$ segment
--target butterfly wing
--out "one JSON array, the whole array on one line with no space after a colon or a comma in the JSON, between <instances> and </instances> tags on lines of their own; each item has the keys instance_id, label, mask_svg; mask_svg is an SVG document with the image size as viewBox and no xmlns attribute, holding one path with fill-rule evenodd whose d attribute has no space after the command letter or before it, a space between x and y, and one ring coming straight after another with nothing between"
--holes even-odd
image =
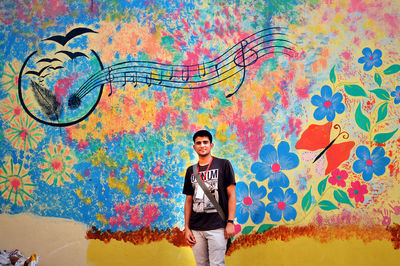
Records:
<instances>
[{"instance_id":1,"label":"butterfly wing","mask_svg":"<svg viewBox=\"0 0 400 266\"><path fill-rule=\"evenodd\" d=\"M323 149L329 145L330 141L330 135L332 126L332 122L328 122L327 124L321 125L311 124L302 134L299 140L295 145L296 149L302 149L311 151L315 151L321 149Z\"/></svg>"},{"instance_id":2,"label":"butterfly wing","mask_svg":"<svg viewBox=\"0 0 400 266\"><path fill-rule=\"evenodd\" d=\"M326 152L326 156L328 164L327 169L326 167L325 173L326 175L330 173L330 172L338 167L345 161L349 159L351 150L355 146L355 142L353 141L347 141L349 142L344 142L336 144L333 144Z\"/></svg>"},{"instance_id":3,"label":"butterfly wing","mask_svg":"<svg viewBox=\"0 0 400 266\"><path fill-rule=\"evenodd\" d=\"M324 172L327 165L326 156L324 153L313 165L315 176L316 177L320 177L324 176ZM315 158L319 155L322 150L317 150L319 151L307 151L302 153L301 157L303 162L313 162Z\"/></svg>"}]
</instances>

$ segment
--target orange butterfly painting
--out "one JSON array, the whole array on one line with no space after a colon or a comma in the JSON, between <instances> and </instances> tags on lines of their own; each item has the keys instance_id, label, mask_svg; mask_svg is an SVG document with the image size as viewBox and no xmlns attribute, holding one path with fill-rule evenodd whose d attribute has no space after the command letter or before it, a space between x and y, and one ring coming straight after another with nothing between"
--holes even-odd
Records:
<instances>
[{"instance_id":1,"label":"orange butterfly painting","mask_svg":"<svg viewBox=\"0 0 400 266\"><path fill-rule=\"evenodd\" d=\"M345 140L349 138L349 134L346 132L341 130L340 126L336 123L333 128L340 131L331 141L331 135L335 133L332 131L332 122L329 122L323 125L311 124L302 134L295 146L296 149L309 151L303 153L302 158L305 161L312 161L316 166L316 171L318 175L328 174L339 166L350 157L351 150L355 145L355 141L348 141L336 143L340 136ZM323 168L326 171L323 173Z\"/></svg>"}]
</instances>

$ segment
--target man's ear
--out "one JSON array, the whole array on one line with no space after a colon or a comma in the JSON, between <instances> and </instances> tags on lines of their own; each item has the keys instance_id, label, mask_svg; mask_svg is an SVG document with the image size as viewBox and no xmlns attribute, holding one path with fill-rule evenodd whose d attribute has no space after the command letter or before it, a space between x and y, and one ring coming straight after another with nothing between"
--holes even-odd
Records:
<instances>
[{"instance_id":1,"label":"man's ear","mask_svg":"<svg viewBox=\"0 0 400 266\"><path fill-rule=\"evenodd\" d=\"M210 144L212 149L214 147L214 143L213 143Z\"/></svg>"}]
</instances>

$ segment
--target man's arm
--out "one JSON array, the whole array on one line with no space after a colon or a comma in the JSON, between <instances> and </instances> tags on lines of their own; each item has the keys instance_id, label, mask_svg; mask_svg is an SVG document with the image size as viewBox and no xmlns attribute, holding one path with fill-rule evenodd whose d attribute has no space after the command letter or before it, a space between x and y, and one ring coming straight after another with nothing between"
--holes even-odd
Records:
<instances>
[{"instance_id":1,"label":"man's arm","mask_svg":"<svg viewBox=\"0 0 400 266\"><path fill-rule=\"evenodd\" d=\"M228 220L234 220L235 216L236 208L236 197L235 184L232 184L227 187L228 203ZM230 238L234 236L235 235L235 231L234 224L232 223L227 223L225 230L225 238Z\"/></svg>"},{"instance_id":2,"label":"man's arm","mask_svg":"<svg viewBox=\"0 0 400 266\"><path fill-rule=\"evenodd\" d=\"M192 232L189 227L189 222L192 211L192 206L193 196L189 195L186 195L184 210L185 228L185 230L184 228L186 242L190 245L193 246L196 242L194 235L193 236Z\"/></svg>"}]
</instances>

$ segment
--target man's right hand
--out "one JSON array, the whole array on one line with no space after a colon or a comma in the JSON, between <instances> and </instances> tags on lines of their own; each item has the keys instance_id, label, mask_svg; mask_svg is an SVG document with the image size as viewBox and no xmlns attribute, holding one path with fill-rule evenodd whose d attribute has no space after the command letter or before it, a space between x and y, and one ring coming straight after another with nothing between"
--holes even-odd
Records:
<instances>
[{"instance_id":1,"label":"man's right hand","mask_svg":"<svg viewBox=\"0 0 400 266\"><path fill-rule=\"evenodd\" d=\"M196 242L195 238L191 230L187 228L187 229L184 230L185 234L185 238L188 245L192 246L196 244Z\"/></svg>"}]
</instances>

